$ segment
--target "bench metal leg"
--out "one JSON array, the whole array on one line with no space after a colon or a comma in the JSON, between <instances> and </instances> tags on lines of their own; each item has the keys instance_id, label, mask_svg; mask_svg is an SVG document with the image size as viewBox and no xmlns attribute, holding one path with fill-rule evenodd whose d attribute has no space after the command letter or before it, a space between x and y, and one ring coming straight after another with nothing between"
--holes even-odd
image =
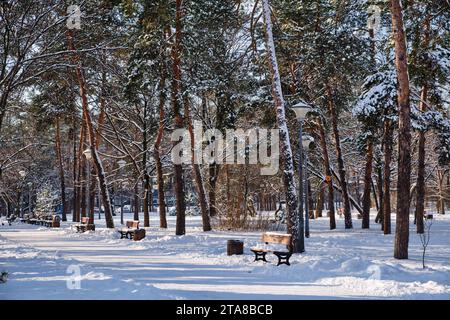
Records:
<instances>
[{"instance_id":1,"label":"bench metal leg","mask_svg":"<svg viewBox=\"0 0 450 320\"><path fill-rule=\"evenodd\" d=\"M267 252L261 251L251 251L254 252L255 256L255 260L253 261L260 261L260 260L265 262L269 262L266 260L266 256Z\"/></svg>"},{"instance_id":2,"label":"bench metal leg","mask_svg":"<svg viewBox=\"0 0 450 320\"><path fill-rule=\"evenodd\" d=\"M290 253L284 253L274 252L274 254L278 257L278 261L277 266L282 265L280 264L285 264L290 266L289 259L290 258L292 254Z\"/></svg>"}]
</instances>

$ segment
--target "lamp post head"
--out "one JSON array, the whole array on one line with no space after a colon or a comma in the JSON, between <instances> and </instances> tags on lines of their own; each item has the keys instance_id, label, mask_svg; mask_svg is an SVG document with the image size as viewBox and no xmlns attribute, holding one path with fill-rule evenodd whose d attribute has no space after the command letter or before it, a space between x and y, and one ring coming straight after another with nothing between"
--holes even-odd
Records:
<instances>
[{"instance_id":1,"label":"lamp post head","mask_svg":"<svg viewBox=\"0 0 450 320\"><path fill-rule=\"evenodd\" d=\"M83 153L85 156L87 160L91 160L92 158L92 152L90 148L87 148L87 149L83 151Z\"/></svg>"},{"instance_id":2,"label":"lamp post head","mask_svg":"<svg viewBox=\"0 0 450 320\"><path fill-rule=\"evenodd\" d=\"M301 121L305 119L307 113L311 111L311 106L302 101L290 107L295 112L296 116L296 119Z\"/></svg>"},{"instance_id":3,"label":"lamp post head","mask_svg":"<svg viewBox=\"0 0 450 320\"><path fill-rule=\"evenodd\" d=\"M314 141L314 138L309 136L303 136L302 139L302 144L303 148L309 149L311 145Z\"/></svg>"}]
</instances>

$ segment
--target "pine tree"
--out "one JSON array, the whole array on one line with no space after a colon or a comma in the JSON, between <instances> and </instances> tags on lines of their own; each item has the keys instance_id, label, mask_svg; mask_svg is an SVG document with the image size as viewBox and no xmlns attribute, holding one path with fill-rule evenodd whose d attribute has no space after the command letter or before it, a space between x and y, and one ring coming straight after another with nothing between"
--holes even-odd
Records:
<instances>
[{"instance_id":1,"label":"pine tree","mask_svg":"<svg viewBox=\"0 0 450 320\"><path fill-rule=\"evenodd\" d=\"M408 56L405 31L403 20L402 6L399 0L391 0L391 5L392 25L395 48L395 62L398 84L399 131L398 140L398 168L397 191L397 212L394 257L398 259L408 259L409 230L410 189L411 161L411 132L410 109L410 86L408 72Z\"/></svg>"},{"instance_id":2,"label":"pine tree","mask_svg":"<svg viewBox=\"0 0 450 320\"><path fill-rule=\"evenodd\" d=\"M286 196L286 200L288 216L288 232L295 235L294 239L293 248L294 252L304 252L304 243L300 243L296 242L298 233L301 232L300 226L296 225L298 218L298 205L296 193L296 187L294 177L294 166L289 134L287 127L285 112L285 104L282 91L280 77L276 55L273 35L270 8L268 0L262 0L264 19L266 31L266 43L268 54L268 64L271 77L272 89L272 94L276 111L278 124L280 132L280 154L284 168L283 169L283 179Z\"/></svg>"}]
</instances>

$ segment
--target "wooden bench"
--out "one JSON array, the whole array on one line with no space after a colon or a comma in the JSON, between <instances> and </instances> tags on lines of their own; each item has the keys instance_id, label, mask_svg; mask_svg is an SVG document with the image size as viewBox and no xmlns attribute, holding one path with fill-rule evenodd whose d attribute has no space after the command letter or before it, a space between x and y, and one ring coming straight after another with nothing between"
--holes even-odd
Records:
<instances>
[{"instance_id":1,"label":"wooden bench","mask_svg":"<svg viewBox=\"0 0 450 320\"><path fill-rule=\"evenodd\" d=\"M14 215L9 216L11 217L7 217L7 221L9 226L13 225L12 224L12 222L16 221L17 217Z\"/></svg>"},{"instance_id":2,"label":"wooden bench","mask_svg":"<svg viewBox=\"0 0 450 320\"><path fill-rule=\"evenodd\" d=\"M56 214L53 215L44 217L41 221L42 221L42 225L43 225L50 228L59 228L61 224L61 217Z\"/></svg>"},{"instance_id":3,"label":"wooden bench","mask_svg":"<svg viewBox=\"0 0 450 320\"><path fill-rule=\"evenodd\" d=\"M283 244L287 246L287 250L276 250L256 247L252 247L251 250L255 255L255 261L261 260L267 263L266 256L267 252L271 252L278 257L278 261L277 266L283 264L290 265L289 260L292 254L291 245L292 239L292 235L288 234L268 233L262 233L262 240L267 246L269 243L278 244Z\"/></svg>"},{"instance_id":4,"label":"wooden bench","mask_svg":"<svg viewBox=\"0 0 450 320\"><path fill-rule=\"evenodd\" d=\"M81 221L79 224L75 224L74 227L76 228L76 232L82 232L91 231L95 231L95 224L93 224L93 219L88 217L83 217L82 216Z\"/></svg>"},{"instance_id":5,"label":"wooden bench","mask_svg":"<svg viewBox=\"0 0 450 320\"><path fill-rule=\"evenodd\" d=\"M31 215L29 214L24 214L22 218L21 217L20 222L30 224Z\"/></svg>"},{"instance_id":6,"label":"wooden bench","mask_svg":"<svg viewBox=\"0 0 450 320\"><path fill-rule=\"evenodd\" d=\"M121 235L121 239L126 238L132 240L130 239L137 241L143 239L145 236L145 229L139 229L139 221L126 221L126 226L127 227L118 229L118 231Z\"/></svg>"}]
</instances>

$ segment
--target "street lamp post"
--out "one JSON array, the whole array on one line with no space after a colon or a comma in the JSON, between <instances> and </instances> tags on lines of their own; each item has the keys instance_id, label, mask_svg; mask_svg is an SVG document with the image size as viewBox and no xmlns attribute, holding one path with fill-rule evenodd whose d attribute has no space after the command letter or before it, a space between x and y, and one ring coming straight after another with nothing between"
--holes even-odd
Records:
<instances>
[{"instance_id":1,"label":"street lamp post","mask_svg":"<svg viewBox=\"0 0 450 320\"><path fill-rule=\"evenodd\" d=\"M18 172L22 179L21 186L19 190L21 193L23 193L23 186L26 175L26 171L25 170L21 170ZM20 215L22 218L24 214L23 205L23 194L22 194L21 194L19 198L19 205Z\"/></svg>"},{"instance_id":2,"label":"street lamp post","mask_svg":"<svg viewBox=\"0 0 450 320\"><path fill-rule=\"evenodd\" d=\"M122 181L121 179L120 186L120 199L121 213L120 211L121 217L121 222L122 226L124 224L123 217L123 188ZM121 175L123 175L123 169L127 162L122 159L117 162L119 166Z\"/></svg>"},{"instance_id":3,"label":"street lamp post","mask_svg":"<svg viewBox=\"0 0 450 320\"><path fill-rule=\"evenodd\" d=\"M314 140L313 138L308 136L304 136L303 138L302 136L302 146L305 150L304 151L304 161L305 165L304 172L304 177L305 209L305 238L309 238L310 234L309 229L309 200L308 202L309 196L309 184L307 168L308 166L308 151L310 147Z\"/></svg>"},{"instance_id":4,"label":"street lamp post","mask_svg":"<svg viewBox=\"0 0 450 320\"><path fill-rule=\"evenodd\" d=\"M303 154L302 135L303 137L302 128L303 122L305 118L307 113L311 110L310 106L302 102L296 104L291 107L295 113L299 128L299 163L298 167L299 185L299 197L298 213L295 222L296 227L295 229L295 233L294 251L300 253L305 251L304 237L305 237L304 231L305 231L303 211ZM297 248L295 248L296 244Z\"/></svg>"},{"instance_id":5,"label":"street lamp post","mask_svg":"<svg viewBox=\"0 0 450 320\"><path fill-rule=\"evenodd\" d=\"M28 188L28 213L31 214L32 206L32 182L28 182L27 184Z\"/></svg>"}]
</instances>

